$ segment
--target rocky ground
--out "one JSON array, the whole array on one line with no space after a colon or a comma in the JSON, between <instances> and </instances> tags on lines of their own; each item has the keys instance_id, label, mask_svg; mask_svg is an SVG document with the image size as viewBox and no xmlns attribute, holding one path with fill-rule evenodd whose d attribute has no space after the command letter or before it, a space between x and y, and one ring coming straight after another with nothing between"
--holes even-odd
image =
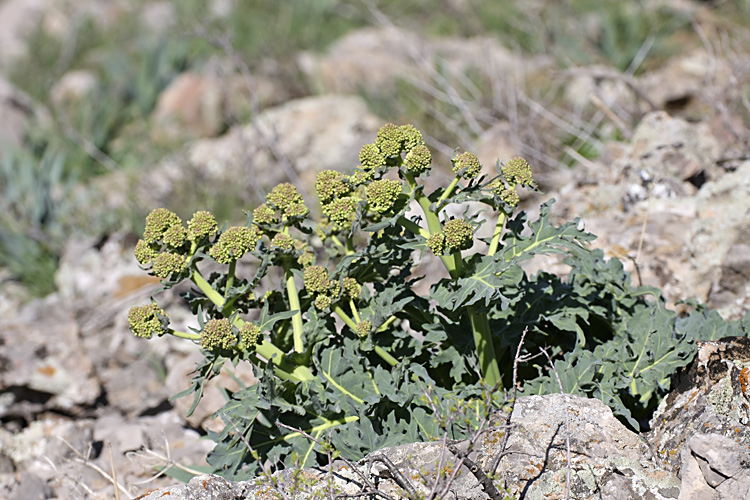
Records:
<instances>
[{"instance_id":1,"label":"rocky ground","mask_svg":"<svg viewBox=\"0 0 750 500\"><path fill-rule=\"evenodd\" d=\"M149 125L155 141L177 141L180 146L144 169L148 176L117 169L96 177L78 190L76 209L118 214L137 206L139 215L159 206L181 205L193 193L252 199L257 190L288 179L308 187L318 170L356 166L358 151L390 117L366 96L405 84L440 95L462 119L452 143L423 123L429 145L444 164L455 147L477 152L489 173L496 162L520 154L528 156L544 193L531 195L522 201L531 212L544 200L555 197L554 215L561 221L579 217L587 229L599 237L593 244L623 261L635 280L661 288L674 308L683 299L698 298L731 320L744 316L750 303L750 133L746 83L750 65L750 52L741 51L744 30L734 39L703 2L667 2L691 13L698 43L635 75L596 64L565 69L546 54L522 55L489 36L463 37L428 36L401 29L375 16L371 26L350 32L321 52L299 51L292 62L309 89L272 69L251 73L229 54L178 75L158 94ZM93 498L130 498L176 482L158 467L186 467L198 472L212 443L200 437L218 424L209 417L224 401L216 387L208 391L194 416L184 418L190 401L169 399L188 386L189 374L200 355L195 345L173 338L147 342L128 333L126 318L129 307L143 302L159 284L140 271L132 255L137 235L126 224L98 236L71 238L65 243L55 277L57 292L31 300L9 270L0 269L0 495L10 499ZM85 2L0 0L0 59L5 69L30 49L27 38L37 24L60 35L70 28L71 11L106 26L124 14L122 2ZM31 124L52 114L0 73L0 136L2 144L25 145ZM63 73L51 87L52 102L80 102L97 82L97 73L83 67ZM170 2L145 2L140 22L156 30L170 18ZM453 89L468 74L494 83L487 95L473 99ZM547 145L551 132L562 130L594 145L599 154L587 155L561 141ZM240 366L225 369L215 386L237 387L234 378L252 384L254 374ZM531 89L548 80L565 80L555 101L542 102ZM174 294L171 323L188 327L191 317ZM253 118L233 124L225 121L229 108L238 117L246 109ZM560 262L534 261L531 266L564 272ZM217 17L232 2L213 1Z\"/></svg>"}]
</instances>

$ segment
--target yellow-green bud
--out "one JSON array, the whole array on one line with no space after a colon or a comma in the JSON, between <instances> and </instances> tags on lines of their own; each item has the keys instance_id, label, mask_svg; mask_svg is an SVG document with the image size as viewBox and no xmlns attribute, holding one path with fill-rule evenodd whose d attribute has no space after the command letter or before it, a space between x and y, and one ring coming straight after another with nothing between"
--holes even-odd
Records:
<instances>
[{"instance_id":1,"label":"yellow-green bud","mask_svg":"<svg viewBox=\"0 0 750 500\"><path fill-rule=\"evenodd\" d=\"M365 338L371 333L372 329L372 322L368 320L360 321L356 326L356 331L357 335L361 338Z\"/></svg>"},{"instance_id":2,"label":"yellow-green bud","mask_svg":"<svg viewBox=\"0 0 750 500\"><path fill-rule=\"evenodd\" d=\"M280 248L284 250L291 250L294 246L294 239L290 236L286 234L282 233L278 233L271 239L271 246Z\"/></svg>"},{"instance_id":3,"label":"yellow-green bud","mask_svg":"<svg viewBox=\"0 0 750 500\"><path fill-rule=\"evenodd\" d=\"M346 177L340 172L336 170L323 170L317 176L315 186L318 197L321 204L325 204L329 203L333 200L347 195L351 191L350 187L346 182Z\"/></svg>"},{"instance_id":4,"label":"yellow-green bud","mask_svg":"<svg viewBox=\"0 0 750 500\"><path fill-rule=\"evenodd\" d=\"M245 322L240 329L240 347L246 349L251 349L261 343L261 331L260 327L250 322Z\"/></svg>"},{"instance_id":5,"label":"yellow-green bud","mask_svg":"<svg viewBox=\"0 0 750 500\"><path fill-rule=\"evenodd\" d=\"M159 208L153 210L146 218L146 223L143 238L147 243L156 243L160 241L167 230L172 227L182 225L182 219L173 212L164 208Z\"/></svg>"},{"instance_id":6,"label":"yellow-green bud","mask_svg":"<svg viewBox=\"0 0 750 500\"><path fill-rule=\"evenodd\" d=\"M253 223L259 225L268 224L272 224L277 222L275 210L267 205L265 202L253 210Z\"/></svg>"},{"instance_id":7,"label":"yellow-green bud","mask_svg":"<svg viewBox=\"0 0 750 500\"><path fill-rule=\"evenodd\" d=\"M233 331L229 319L225 318L219 319L212 319L205 323L201 336L201 347L206 350L230 349L237 341L237 337Z\"/></svg>"},{"instance_id":8,"label":"yellow-green bud","mask_svg":"<svg viewBox=\"0 0 750 500\"><path fill-rule=\"evenodd\" d=\"M217 233L218 227L215 217L209 211L196 211L190 221L188 221L187 239L191 241L196 241L204 237L211 237Z\"/></svg>"},{"instance_id":9,"label":"yellow-green bud","mask_svg":"<svg viewBox=\"0 0 750 500\"><path fill-rule=\"evenodd\" d=\"M173 225L164 231L162 239L163 243L173 248L178 248L183 245L187 236L187 232L182 225Z\"/></svg>"},{"instance_id":10,"label":"yellow-green bud","mask_svg":"<svg viewBox=\"0 0 750 500\"><path fill-rule=\"evenodd\" d=\"M367 198L368 204L370 209L378 213L383 213L389 211L393 206L395 202L402 190L402 185L400 181L388 179L383 179L371 182L366 188Z\"/></svg>"},{"instance_id":11,"label":"yellow-green bud","mask_svg":"<svg viewBox=\"0 0 750 500\"><path fill-rule=\"evenodd\" d=\"M429 148L423 144L418 144L405 155L404 161L406 169L410 174L419 175L430 168L432 160Z\"/></svg>"},{"instance_id":12,"label":"yellow-green bud","mask_svg":"<svg viewBox=\"0 0 750 500\"><path fill-rule=\"evenodd\" d=\"M166 279L171 275L178 275L186 270L186 262L185 257L179 254L167 252L163 252L156 256L153 261L152 273L159 278Z\"/></svg>"},{"instance_id":13,"label":"yellow-green bud","mask_svg":"<svg viewBox=\"0 0 750 500\"><path fill-rule=\"evenodd\" d=\"M432 233L427 239L426 244L429 249L437 256L443 256L445 249L445 236L441 233Z\"/></svg>"},{"instance_id":14,"label":"yellow-green bud","mask_svg":"<svg viewBox=\"0 0 750 500\"><path fill-rule=\"evenodd\" d=\"M385 155L381 151L377 144L366 144L360 149L359 158L360 163L365 170L369 170L378 168L384 165L386 160Z\"/></svg>"},{"instance_id":15,"label":"yellow-green bud","mask_svg":"<svg viewBox=\"0 0 750 500\"><path fill-rule=\"evenodd\" d=\"M222 233L217 242L211 247L210 256L219 263L226 264L239 259L246 253L254 250L262 235L261 231L254 224L252 227L240 226L231 227Z\"/></svg>"},{"instance_id":16,"label":"yellow-green bud","mask_svg":"<svg viewBox=\"0 0 750 500\"><path fill-rule=\"evenodd\" d=\"M481 166L477 157L477 156L469 152L465 152L452 159L454 173L459 174L463 177L469 179L476 177L481 171Z\"/></svg>"},{"instance_id":17,"label":"yellow-green bud","mask_svg":"<svg viewBox=\"0 0 750 500\"><path fill-rule=\"evenodd\" d=\"M402 137L403 147L405 151L409 152L415 147L424 143L422 133L411 124L407 124L400 127L400 132Z\"/></svg>"},{"instance_id":18,"label":"yellow-green bud","mask_svg":"<svg viewBox=\"0 0 750 500\"><path fill-rule=\"evenodd\" d=\"M302 196L294 185L289 183L282 183L273 188L271 192L267 195L267 200L269 204L282 212L285 217L300 217L306 215L309 211L305 205Z\"/></svg>"},{"instance_id":19,"label":"yellow-green bud","mask_svg":"<svg viewBox=\"0 0 750 500\"><path fill-rule=\"evenodd\" d=\"M317 309L321 311L327 309L331 305L333 301L331 297L327 295L323 294L319 294L315 299L314 304Z\"/></svg>"},{"instance_id":20,"label":"yellow-green bud","mask_svg":"<svg viewBox=\"0 0 750 500\"><path fill-rule=\"evenodd\" d=\"M131 307L128 313L128 321L131 332L138 337L146 338L150 338L154 335L160 336L168 332L168 325L169 323L168 316L157 304L153 303L148 305L136 306Z\"/></svg>"},{"instance_id":21,"label":"yellow-green bud","mask_svg":"<svg viewBox=\"0 0 750 500\"><path fill-rule=\"evenodd\" d=\"M321 266L313 265L305 268L303 272L303 279L305 288L309 291L315 293L319 293L326 292L329 288L329 275L328 270Z\"/></svg>"},{"instance_id":22,"label":"yellow-green bud","mask_svg":"<svg viewBox=\"0 0 750 500\"><path fill-rule=\"evenodd\" d=\"M154 258L158 255L158 251L149 244L143 239L139 239L135 247L134 252L136 259L141 266L147 266L151 264Z\"/></svg>"},{"instance_id":23,"label":"yellow-green bud","mask_svg":"<svg viewBox=\"0 0 750 500\"><path fill-rule=\"evenodd\" d=\"M523 186L530 185L533 181L532 171L527 161L521 157L514 157L505 164L501 169L506 179L511 183Z\"/></svg>"},{"instance_id":24,"label":"yellow-green bud","mask_svg":"<svg viewBox=\"0 0 750 500\"><path fill-rule=\"evenodd\" d=\"M445 237L445 244L447 249L451 252L468 249L473 245L473 226L467 221L463 219L453 219L445 223L443 233Z\"/></svg>"},{"instance_id":25,"label":"yellow-green bud","mask_svg":"<svg viewBox=\"0 0 750 500\"><path fill-rule=\"evenodd\" d=\"M354 278L348 277L343 278L343 285L345 294L350 298L354 299L358 298L361 292L361 285Z\"/></svg>"}]
</instances>

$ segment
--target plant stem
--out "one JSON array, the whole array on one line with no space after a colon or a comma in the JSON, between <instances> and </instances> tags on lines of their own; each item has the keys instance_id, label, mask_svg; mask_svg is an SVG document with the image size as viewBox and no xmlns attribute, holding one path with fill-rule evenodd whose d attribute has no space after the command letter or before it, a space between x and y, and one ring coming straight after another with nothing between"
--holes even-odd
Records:
<instances>
[{"instance_id":1,"label":"plant stem","mask_svg":"<svg viewBox=\"0 0 750 500\"><path fill-rule=\"evenodd\" d=\"M401 226L415 234L418 234L426 239L430 235L429 231L419 226L419 225L403 216L398 218L398 222Z\"/></svg>"},{"instance_id":2,"label":"plant stem","mask_svg":"<svg viewBox=\"0 0 750 500\"><path fill-rule=\"evenodd\" d=\"M228 269L226 286L224 296L225 301L228 300L229 289L233 286L235 275L236 266L237 260L232 260L229 265L229 269Z\"/></svg>"},{"instance_id":3,"label":"plant stem","mask_svg":"<svg viewBox=\"0 0 750 500\"><path fill-rule=\"evenodd\" d=\"M305 431L306 433L310 434L320 432L336 426L352 422L359 420L359 416L349 416L341 418L334 420L328 420L321 416L320 418L326 422ZM303 435L299 432L293 432L283 436L281 440L287 441Z\"/></svg>"},{"instance_id":4,"label":"plant stem","mask_svg":"<svg viewBox=\"0 0 750 500\"><path fill-rule=\"evenodd\" d=\"M353 299L350 299L349 302L350 308L355 321L359 324L361 322L361 318L358 311Z\"/></svg>"},{"instance_id":5,"label":"plant stem","mask_svg":"<svg viewBox=\"0 0 750 500\"><path fill-rule=\"evenodd\" d=\"M506 220L506 214L503 210L498 216L495 229L488 251L487 255L492 257L496 253L499 247L500 239L503 232L504 227Z\"/></svg>"},{"instance_id":6,"label":"plant stem","mask_svg":"<svg viewBox=\"0 0 750 500\"><path fill-rule=\"evenodd\" d=\"M200 334L195 333L191 333L173 330L169 329L169 334L179 338L191 340L200 340L201 336Z\"/></svg>"},{"instance_id":7,"label":"plant stem","mask_svg":"<svg viewBox=\"0 0 750 500\"><path fill-rule=\"evenodd\" d=\"M225 304L224 298L215 290L211 286L203 277L194 265L191 279L206 296L210 300L219 308L223 308Z\"/></svg>"},{"instance_id":8,"label":"plant stem","mask_svg":"<svg viewBox=\"0 0 750 500\"><path fill-rule=\"evenodd\" d=\"M496 356L492 335L488 319L485 315L478 314L474 306L467 306L471 322L476 352L479 360L481 373L485 383L491 387L501 381L501 375L498 362Z\"/></svg>"},{"instance_id":9,"label":"plant stem","mask_svg":"<svg viewBox=\"0 0 750 500\"><path fill-rule=\"evenodd\" d=\"M394 367L398 365L399 361L395 358L383 348L379 346L375 345L374 350L383 360L391 366Z\"/></svg>"},{"instance_id":10,"label":"plant stem","mask_svg":"<svg viewBox=\"0 0 750 500\"><path fill-rule=\"evenodd\" d=\"M304 352L304 346L302 337L303 333L303 325L301 309L298 292L291 267L290 262L286 259L283 265L285 273L287 292L291 311L297 311L292 318L294 350L299 353Z\"/></svg>"},{"instance_id":11,"label":"plant stem","mask_svg":"<svg viewBox=\"0 0 750 500\"><path fill-rule=\"evenodd\" d=\"M356 330L357 323L350 317L347 314L340 306L334 304L333 310L342 321L353 330L357 331Z\"/></svg>"},{"instance_id":12,"label":"plant stem","mask_svg":"<svg viewBox=\"0 0 750 500\"><path fill-rule=\"evenodd\" d=\"M460 175L456 175L449 186L446 189L440 197L438 201L438 202L443 201L449 197L452 193L458 183L460 179Z\"/></svg>"}]
</instances>

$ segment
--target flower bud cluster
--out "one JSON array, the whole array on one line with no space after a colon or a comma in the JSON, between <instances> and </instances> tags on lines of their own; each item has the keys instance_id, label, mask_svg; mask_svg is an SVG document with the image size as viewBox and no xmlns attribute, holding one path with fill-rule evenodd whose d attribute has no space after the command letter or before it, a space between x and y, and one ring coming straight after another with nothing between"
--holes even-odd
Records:
<instances>
[{"instance_id":1,"label":"flower bud cluster","mask_svg":"<svg viewBox=\"0 0 750 500\"><path fill-rule=\"evenodd\" d=\"M245 349L251 349L260 344L262 339L260 327L250 322L245 322L239 330L240 339L239 343L239 347Z\"/></svg>"},{"instance_id":2,"label":"flower bud cluster","mask_svg":"<svg viewBox=\"0 0 750 500\"><path fill-rule=\"evenodd\" d=\"M351 299L356 299L361 294L361 286L354 278L346 277L343 280L343 285L337 280L331 280L328 270L321 266L315 265L310 265L303 270L303 279L305 288L314 298L314 303L317 309L324 310L343 297L347 297Z\"/></svg>"},{"instance_id":3,"label":"flower bud cluster","mask_svg":"<svg viewBox=\"0 0 750 500\"><path fill-rule=\"evenodd\" d=\"M228 318L222 318L220 319L210 319L204 326L201 335L200 343L202 348L209 351L224 350L230 349L237 341L237 337Z\"/></svg>"},{"instance_id":4,"label":"flower bud cluster","mask_svg":"<svg viewBox=\"0 0 750 500\"><path fill-rule=\"evenodd\" d=\"M267 198L267 205L274 209L279 210L284 218L299 218L304 217L310 212L305 204L302 196L294 185L289 183L281 183L272 189Z\"/></svg>"},{"instance_id":5,"label":"flower bud cluster","mask_svg":"<svg viewBox=\"0 0 750 500\"><path fill-rule=\"evenodd\" d=\"M473 235L474 229L470 222L463 219L452 219L444 224L443 231L439 233L433 233L427 239L426 246L437 256L446 255L459 251L468 249L474 244Z\"/></svg>"},{"instance_id":6,"label":"flower bud cluster","mask_svg":"<svg viewBox=\"0 0 750 500\"><path fill-rule=\"evenodd\" d=\"M129 328L134 335L145 338L150 338L154 335L160 336L168 332L168 327L169 321L168 316L157 304L153 303L152 304L132 307L129 311L128 318Z\"/></svg>"},{"instance_id":7,"label":"flower bud cluster","mask_svg":"<svg viewBox=\"0 0 750 500\"><path fill-rule=\"evenodd\" d=\"M262 236L261 230L257 226L253 225L251 227L243 226L235 226L229 228L221 234L218 240L211 248L209 254L217 262L223 264L228 264L239 259L246 253L254 250Z\"/></svg>"},{"instance_id":8,"label":"flower bud cluster","mask_svg":"<svg viewBox=\"0 0 750 500\"><path fill-rule=\"evenodd\" d=\"M398 197L402 191L402 184L399 180L381 179L372 182L366 188L367 203L370 209L375 212L381 214L390 211L393 207Z\"/></svg>"},{"instance_id":9,"label":"flower bud cluster","mask_svg":"<svg viewBox=\"0 0 750 500\"><path fill-rule=\"evenodd\" d=\"M533 184L533 176L529 165L527 161L520 157L514 157L501 167L502 178L498 178L492 181L488 186L489 191L500 198L506 204L510 207L516 207L520 200L517 190L518 186L529 186Z\"/></svg>"},{"instance_id":10,"label":"flower bud cluster","mask_svg":"<svg viewBox=\"0 0 750 500\"><path fill-rule=\"evenodd\" d=\"M476 155L469 152L465 152L455 157L451 160L453 164L453 172L466 179L471 179L476 177L481 171L481 165Z\"/></svg>"},{"instance_id":11,"label":"flower bud cluster","mask_svg":"<svg viewBox=\"0 0 750 500\"><path fill-rule=\"evenodd\" d=\"M196 212L188 223L187 230L183 225L182 219L175 213L163 208L159 208L152 211L146 218L146 224L143 237L137 242L134 253L139 264L144 267L152 266L152 273L159 278L166 279L183 275L187 269L187 261L186 256L189 244L195 244L214 235L217 231L217 224L215 218L209 212L203 211Z\"/></svg>"}]
</instances>

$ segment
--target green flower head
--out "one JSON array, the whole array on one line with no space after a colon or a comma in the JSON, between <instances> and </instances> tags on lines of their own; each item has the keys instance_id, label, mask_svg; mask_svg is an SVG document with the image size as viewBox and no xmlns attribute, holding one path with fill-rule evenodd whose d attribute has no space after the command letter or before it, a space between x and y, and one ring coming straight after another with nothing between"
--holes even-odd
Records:
<instances>
[{"instance_id":1,"label":"green flower head","mask_svg":"<svg viewBox=\"0 0 750 500\"><path fill-rule=\"evenodd\" d=\"M167 252L163 252L156 256L153 261L152 271L154 275L162 279L167 279L171 275L178 275L184 272L187 269L185 257L179 254Z\"/></svg>"},{"instance_id":2,"label":"green flower head","mask_svg":"<svg viewBox=\"0 0 750 500\"><path fill-rule=\"evenodd\" d=\"M343 280L343 284L344 292L349 298L354 299L358 298L361 292L361 286L356 279L349 277L345 277Z\"/></svg>"},{"instance_id":3,"label":"green flower head","mask_svg":"<svg viewBox=\"0 0 750 500\"><path fill-rule=\"evenodd\" d=\"M276 211L265 203L263 203L253 210L253 223L255 224L262 225L273 224L277 222Z\"/></svg>"},{"instance_id":4,"label":"green flower head","mask_svg":"<svg viewBox=\"0 0 750 500\"><path fill-rule=\"evenodd\" d=\"M402 190L402 185L399 180L382 179L371 182L366 188L367 198L368 204L370 209L378 213L383 213L392 209L395 202Z\"/></svg>"},{"instance_id":5,"label":"green flower head","mask_svg":"<svg viewBox=\"0 0 750 500\"><path fill-rule=\"evenodd\" d=\"M385 155L381 151L377 144L367 144L362 147L359 154L359 160L364 170L369 170L378 168L384 165L386 161Z\"/></svg>"},{"instance_id":6,"label":"green flower head","mask_svg":"<svg viewBox=\"0 0 750 500\"><path fill-rule=\"evenodd\" d=\"M473 245L473 226L467 221L463 219L453 219L445 223L444 227L445 243L447 249L451 252L468 249Z\"/></svg>"},{"instance_id":7,"label":"green flower head","mask_svg":"<svg viewBox=\"0 0 750 500\"><path fill-rule=\"evenodd\" d=\"M445 243L445 237L443 233L433 233L427 238L426 245L436 256L440 256L444 254L446 244Z\"/></svg>"},{"instance_id":8,"label":"green flower head","mask_svg":"<svg viewBox=\"0 0 750 500\"><path fill-rule=\"evenodd\" d=\"M318 197L321 204L325 204L329 203L333 200L349 194L351 190L350 186L346 183L346 177L340 172L336 170L323 170L317 176L315 186Z\"/></svg>"},{"instance_id":9,"label":"green flower head","mask_svg":"<svg viewBox=\"0 0 750 500\"><path fill-rule=\"evenodd\" d=\"M225 232L223 232L216 243L211 247L210 256L217 262L223 264L228 264L239 259L246 253L254 250L262 235L257 226L248 227L244 226L229 227Z\"/></svg>"},{"instance_id":10,"label":"green flower head","mask_svg":"<svg viewBox=\"0 0 750 500\"><path fill-rule=\"evenodd\" d=\"M260 327L250 322L245 322L240 329L240 338L239 347L246 349L251 349L261 343L261 331Z\"/></svg>"},{"instance_id":11,"label":"green flower head","mask_svg":"<svg viewBox=\"0 0 750 500\"><path fill-rule=\"evenodd\" d=\"M532 171L527 161L521 157L514 157L505 164L502 168L502 172L506 179L511 183L523 186L531 185L533 181Z\"/></svg>"},{"instance_id":12,"label":"green flower head","mask_svg":"<svg viewBox=\"0 0 750 500\"><path fill-rule=\"evenodd\" d=\"M236 343L237 339L229 319L223 318L221 319L211 319L205 324L201 335L201 347L206 350L213 351L221 349L226 350L231 348Z\"/></svg>"},{"instance_id":13,"label":"green flower head","mask_svg":"<svg viewBox=\"0 0 750 500\"><path fill-rule=\"evenodd\" d=\"M515 188L510 187L506 187L503 189L499 190L499 195L502 200L507 204L512 207L516 207L520 201L519 196Z\"/></svg>"},{"instance_id":14,"label":"green flower head","mask_svg":"<svg viewBox=\"0 0 750 500\"><path fill-rule=\"evenodd\" d=\"M290 236L286 234L282 233L278 233L271 239L271 246L279 248L283 250L290 250L294 248L294 239Z\"/></svg>"},{"instance_id":15,"label":"green flower head","mask_svg":"<svg viewBox=\"0 0 750 500\"><path fill-rule=\"evenodd\" d=\"M129 330L136 336L149 339L154 335L160 336L168 332L168 327L169 321L168 316L157 304L153 303L152 304L132 307L128 313Z\"/></svg>"},{"instance_id":16,"label":"green flower head","mask_svg":"<svg viewBox=\"0 0 750 500\"><path fill-rule=\"evenodd\" d=\"M187 230L181 225L173 225L164 231L162 239L164 243L168 246L176 249L183 245L187 236Z\"/></svg>"},{"instance_id":17,"label":"green flower head","mask_svg":"<svg viewBox=\"0 0 750 500\"><path fill-rule=\"evenodd\" d=\"M174 226L182 226L182 219L173 212L164 208L159 208L152 211L146 218L146 223L143 238L147 243L158 243L162 238L165 232Z\"/></svg>"},{"instance_id":18,"label":"green flower head","mask_svg":"<svg viewBox=\"0 0 750 500\"><path fill-rule=\"evenodd\" d=\"M373 180L374 176L372 171L356 169L350 177L350 182L355 186L359 186L367 184Z\"/></svg>"},{"instance_id":19,"label":"green flower head","mask_svg":"<svg viewBox=\"0 0 750 500\"><path fill-rule=\"evenodd\" d=\"M217 233L218 227L215 217L209 211L196 211L193 215L190 221L188 221L187 239L192 242L199 240L204 237L211 237Z\"/></svg>"},{"instance_id":20,"label":"green flower head","mask_svg":"<svg viewBox=\"0 0 750 500\"><path fill-rule=\"evenodd\" d=\"M429 169L432 161L430 149L423 144L418 144L405 155L404 161L406 169L410 174L419 175Z\"/></svg>"},{"instance_id":21,"label":"green flower head","mask_svg":"<svg viewBox=\"0 0 750 500\"><path fill-rule=\"evenodd\" d=\"M400 127L400 132L402 137L403 147L405 151L409 152L415 147L424 143L424 140L421 132L412 125L411 124L407 124Z\"/></svg>"},{"instance_id":22,"label":"green flower head","mask_svg":"<svg viewBox=\"0 0 750 500\"><path fill-rule=\"evenodd\" d=\"M453 163L453 172L462 175L462 177L469 179L476 177L481 171L481 166L477 157L477 156L469 152L465 152L455 157L451 160Z\"/></svg>"},{"instance_id":23,"label":"green flower head","mask_svg":"<svg viewBox=\"0 0 750 500\"><path fill-rule=\"evenodd\" d=\"M360 321L356 326L356 331L357 335L361 338L365 338L371 333L372 329L372 322L368 320Z\"/></svg>"},{"instance_id":24,"label":"green flower head","mask_svg":"<svg viewBox=\"0 0 750 500\"><path fill-rule=\"evenodd\" d=\"M319 294L315 299L314 304L317 309L322 311L328 308L332 304L333 300L330 296L323 294Z\"/></svg>"},{"instance_id":25,"label":"green flower head","mask_svg":"<svg viewBox=\"0 0 750 500\"><path fill-rule=\"evenodd\" d=\"M139 239L136 245L134 250L134 254L138 263L142 266L147 266L151 264L153 260L158 254L158 250L153 245L148 243L144 239Z\"/></svg>"},{"instance_id":26,"label":"green flower head","mask_svg":"<svg viewBox=\"0 0 750 500\"><path fill-rule=\"evenodd\" d=\"M356 217L359 206L360 199L354 196L346 196L335 200L330 203L322 207L323 213L328 217L331 222L333 230L340 231L350 229Z\"/></svg>"},{"instance_id":27,"label":"green flower head","mask_svg":"<svg viewBox=\"0 0 750 500\"><path fill-rule=\"evenodd\" d=\"M375 143L382 154L385 158L397 156L401 153L403 140L403 133L400 127L391 123L389 123L382 126L379 130L377 134Z\"/></svg>"},{"instance_id":28,"label":"green flower head","mask_svg":"<svg viewBox=\"0 0 750 500\"><path fill-rule=\"evenodd\" d=\"M329 288L330 280L328 271L323 266L312 265L305 268L303 272L303 279L305 288L309 291L315 293L321 293L326 292Z\"/></svg>"},{"instance_id":29,"label":"green flower head","mask_svg":"<svg viewBox=\"0 0 750 500\"><path fill-rule=\"evenodd\" d=\"M304 205L304 201L302 196L294 185L289 183L282 183L273 188L271 192L267 195L267 200L270 205L281 211L284 216L289 217L301 217L309 214L309 209Z\"/></svg>"}]
</instances>

